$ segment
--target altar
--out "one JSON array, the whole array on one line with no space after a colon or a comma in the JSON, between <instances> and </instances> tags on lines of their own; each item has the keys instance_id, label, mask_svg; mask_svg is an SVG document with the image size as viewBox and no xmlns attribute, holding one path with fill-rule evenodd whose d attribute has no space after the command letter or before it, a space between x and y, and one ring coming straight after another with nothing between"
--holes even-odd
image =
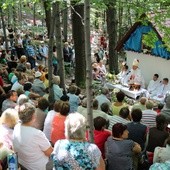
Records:
<instances>
[{"instance_id":1,"label":"altar","mask_svg":"<svg viewBox=\"0 0 170 170\"><path fill-rule=\"evenodd\" d=\"M135 99L136 99L143 94L146 94L147 92L147 90L142 88L139 89L141 90L132 90L134 91L130 90L129 91L129 87L126 87L120 84L113 84L109 82L105 84L105 87L109 88L107 89L112 89L117 88L121 90L121 91L125 93L126 96L127 94L127 96L132 98Z\"/></svg>"}]
</instances>

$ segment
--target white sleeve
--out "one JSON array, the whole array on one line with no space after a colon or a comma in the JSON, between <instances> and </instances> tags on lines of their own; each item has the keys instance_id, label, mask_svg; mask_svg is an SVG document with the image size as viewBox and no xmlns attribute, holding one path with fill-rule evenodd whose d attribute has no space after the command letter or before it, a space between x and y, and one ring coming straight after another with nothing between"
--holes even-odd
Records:
<instances>
[{"instance_id":1,"label":"white sleeve","mask_svg":"<svg viewBox=\"0 0 170 170\"><path fill-rule=\"evenodd\" d=\"M52 125L52 121L54 117L51 113L48 113L46 117L44 122L44 126L43 131L44 133L48 139L49 140L50 140Z\"/></svg>"},{"instance_id":2,"label":"white sleeve","mask_svg":"<svg viewBox=\"0 0 170 170\"><path fill-rule=\"evenodd\" d=\"M39 130L38 131L38 132L35 139L37 141L34 141L38 143L38 145L42 151L46 151L51 145L50 143L43 132Z\"/></svg>"}]
</instances>

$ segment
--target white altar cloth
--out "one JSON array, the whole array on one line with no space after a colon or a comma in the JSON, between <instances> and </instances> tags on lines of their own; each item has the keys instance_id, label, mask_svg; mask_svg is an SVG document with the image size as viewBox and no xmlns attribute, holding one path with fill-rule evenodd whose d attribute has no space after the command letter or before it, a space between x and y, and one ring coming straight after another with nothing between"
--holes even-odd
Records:
<instances>
[{"instance_id":1,"label":"white altar cloth","mask_svg":"<svg viewBox=\"0 0 170 170\"><path fill-rule=\"evenodd\" d=\"M130 97L134 99L138 99L136 98L138 97L142 94L146 94L147 92L147 90L142 88L139 90L135 90L133 91L129 90L129 87L121 86L123 85L119 84L106 83L105 86L106 87L109 89L112 89L117 88L121 90L121 91L125 93L125 96L126 94L129 98Z\"/></svg>"}]
</instances>

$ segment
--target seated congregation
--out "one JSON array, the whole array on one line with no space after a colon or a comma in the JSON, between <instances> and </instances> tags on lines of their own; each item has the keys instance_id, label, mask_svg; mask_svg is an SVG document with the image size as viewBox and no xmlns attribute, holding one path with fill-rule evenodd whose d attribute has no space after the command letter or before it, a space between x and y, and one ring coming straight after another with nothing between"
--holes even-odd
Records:
<instances>
[{"instance_id":1,"label":"seated congregation","mask_svg":"<svg viewBox=\"0 0 170 170\"><path fill-rule=\"evenodd\" d=\"M19 165L22 169L32 170L59 169L87 169L106 170L104 169L114 170L131 169L142 170L160 166L169 166L168 161L170 161L169 142L169 135L167 111L169 106L170 96L166 97L166 103L163 108L155 109L153 101L143 97L139 102L132 106L128 105L125 100L125 95L120 91L116 93L116 100L114 103L108 98L109 90L105 88L102 89L102 94L93 97L93 105L94 129L93 133L94 137L94 144L90 143L90 137L87 120L87 101L86 97L82 100L72 91L76 92L76 86L70 86L68 95L62 95L51 107L46 97L39 97L33 100L21 93L18 98L18 93L13 90L9 91L8 98L2 103L4 110L0 118L0 132L1 130L0 139L1 143L0 148L0 153L4 152L1 157L1 165L4 169L7 167L6 158L11 153L17 153ZM143 154L147 157L148 163L144 165L141 161Z\"/></svg>"},{"instance_id":2,"label":"seated congregation","mask_svg":"<svg viewBox=\"0 0 170 170\"><path fill-rule=\"evenodd\" d=\"M92 72L94 81L102 83L102 87L97 94L94 88L92 108L93 114L93 124L94 128L93 133L94 139L94 143L90 143L89 125L87 121L88 117L87 100L86 96L82 97L82 93L79 87L71 83L65 92L60 86L60 77L54 74L52 78L52 87L54 94L54 103L49 103L49 90L48 69L42 65L38 65L36 72L27 61L25 56L21 56L20 61L15 68L11 69L6 66L0 67L0 107L1 111L0 124L0 169L7 169L7 158L10 153L17 153L19 165L21 169L30 170L61 169L77 170L81 169L110 170L139 170L152 169L163 166L169 168L170 164L170 151L169 149L170 141L168 124L170 124L170 96L167 92L170 90L169 85L169 80L165 77L161 82L158 74L154 74L153 78L147 87L147 93L142 97L132 102L121 89L112 91L103 86L107 78L107 74L104 61L100 60L92 64ZM145 82L139 67L139 61L135 60L131 70L124 62L121 71L116 77L116 82L128 87L137 88L145 88ZM147 165L144 165L142 159L144 155L147 159Z\"/></svg>"}]
</instances>

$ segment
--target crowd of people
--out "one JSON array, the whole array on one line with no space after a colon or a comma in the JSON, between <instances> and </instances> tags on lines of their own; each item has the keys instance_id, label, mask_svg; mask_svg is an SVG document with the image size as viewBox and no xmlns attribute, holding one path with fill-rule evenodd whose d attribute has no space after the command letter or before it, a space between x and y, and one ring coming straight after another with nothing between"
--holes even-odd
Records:
<instances>
[{"instance_id":1,"label":"crowd of people","mask_svg":"<svg viewBox=\"0 0 170 170\"><path fill-rule=\"evenodd\" d=\"M48 58L48 48L45 41L42 40L38 51L39 56L31 44L30 37L26 34L23 40L17 34L18 42L13 41L13 47L21 49L15 54L9 54L13 51L8 51L2 50L1 58L0 77L0 107L1 111L0 124L0 154L0 164L0 169L7 169L7 156L11 153L17 153L19 165L21 169L30 170L61 169L73 169L118 170L140 170L151 169L162 167L170 168L170 152L169 147L170 143L169 130L168 124L170 124L170 100L168 79L164 78L160 83L159 74L155 74L147 87L147 92L145 97L141 97L134 105L129 105L125 100L125 95L121 90L116 92L116 101L113 101L110 95L110 90L104 86L106 79L106 73L107 54L102 47L95 52L94 58L95 62L92 63L92 72L94 81L100 82L103 86L99 94L94 93L92 106L93 114L93 122L94 128L93 132L94 138L94 144L89 142L89 125L87 121L88 113L86 96L82 97L80 88L73 84L69 85L66 92L60 86L60 78L58 75L56 47L53 50L54 55L52 85L55 103L49 103L48 99L49 95L48 89L49 85L47 64ZM139 65L139 61L135 59L130 70L127 64L123 61L121 72L116 76L116 81L133 90L133 88L145 88L145 83ZM63 51L65 63L73 61L73 50L66 41ZM142 160L144 154L148 159L148 164L144 166ZM37 64L38 57L43 61L42 64ZM102 39L103 46L107 46L102 37ZM157 106L153 101L158 101Z\"/></svg>"}]
</instances>

